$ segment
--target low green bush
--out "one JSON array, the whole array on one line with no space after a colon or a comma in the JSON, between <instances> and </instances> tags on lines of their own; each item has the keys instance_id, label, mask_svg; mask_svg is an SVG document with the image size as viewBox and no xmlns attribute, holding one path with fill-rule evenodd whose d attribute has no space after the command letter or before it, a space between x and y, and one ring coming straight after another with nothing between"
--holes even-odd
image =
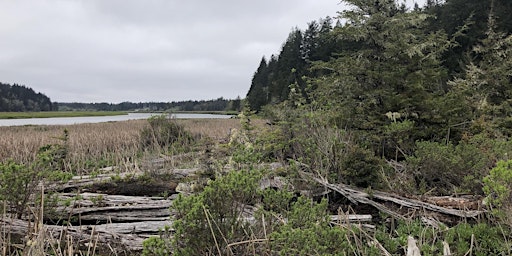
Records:
<instances>
[{"instance_id":1,"label":"low green bush","mask_svg":"<svg viewBox=\"0 0 512 256\"><path fill-rule=\"evenodd\" d=\"M165 115L160 115L151 117L147 120L149 124L141 130L140 135L141 144L143 148L152 148L150 149L169 151L171 148L175 151L186 151L190 147L194 140L194 138L190 132L185 129L183 125L178 124L175 120Z\"/></svg>"},{"instance_id":2,"label":"low green bush","mask_svg":"<svg viewBox=\"0 0 512 256\"><path fill-rule=\"evenodd\" d=\"M503 220L512 227L512 159L507 161L499 161L496 167L491 170L489 175L483 179L484 186L483 189L487 197L485 200L488 205L491 209L493 214L498 218Z\"/></svg>"},{"instance_id":3,"label":"low green bush","mask_svg":"<svg viewBox=\"0 0 512 256\"><path fill-rule=\"evenodd\" d=\"M19 219L25 214L27 204L30 200L31 196L35 193L36 187L41 178L41 174L36 171L32 168L21 164L18 164L10 160L0 164L0 200L4 201Z\"/></svg>"},{"instance_id":4,"label":"low green bush","mask_svg":"<svg viewBox=\"0 0 512 256\"><path fill-rule=\"evenodd\" d=\"M66 172L67 151L68 147L67 145L68 135L67 130L64 130L64 136L61 138L62 144L49 144L42 147L38 151L36 160L32 163L27 165L17 163L11 160L7 160L0 163L0 200L5 202L13 214L18 218L22 218L26 212L27 204L33 200L35 192L37 193L38 185L46 181L67 181L74 175L70 172Z\"/></svg>"},{"instance_id":5,"label":"low green bush","mask_svg":"<svg viewBox=\"0 0 512 256\"><path fill-rule=\"evenodd\" d=\"M261 177L261 172L254 170L249 171L234 171L229 173L225 176L220 177L208 184L201 193L189 196L180 196L175 200L171 209L176 215L176 219L173 225L175 231L174 238L172 243L175 255L186 255L227 254L233 248L228 248L228 244L250 239L249 224L242 217L243 210L244 205L254 204L258 198L258 183Z\"/></svg>"}]
</instances>

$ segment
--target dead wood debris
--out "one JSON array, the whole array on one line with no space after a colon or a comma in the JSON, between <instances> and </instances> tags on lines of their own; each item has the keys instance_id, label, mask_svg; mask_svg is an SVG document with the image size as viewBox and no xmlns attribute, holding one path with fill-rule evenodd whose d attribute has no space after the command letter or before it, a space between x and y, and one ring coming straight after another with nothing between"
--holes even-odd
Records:
<instances>
[{"instance_id":1,"label":"dead wood debris","mask_svg":"<svg viewBox=\"0 0 512 256\"><path fill-rule=\"evenodd\" d=\"M304 172L300 172L301 176L309 180L311 180L332 191L339 193L355 204L365 204L373 206L380 211L389 215L397 219L408 219L399 211L386 206L390 204L397 206L398 209L402 208L413 210L418 214L442 214L450 217L467 218L474 218L484 213L486 211L474 208L482 204L480 199L476 198L433 197L422 200L407 198L393 194L374 190L370 194L360 189L349 186L345 184L331 184L325 179L317 177L310 173Z\"/></svg>"}]
</instances>

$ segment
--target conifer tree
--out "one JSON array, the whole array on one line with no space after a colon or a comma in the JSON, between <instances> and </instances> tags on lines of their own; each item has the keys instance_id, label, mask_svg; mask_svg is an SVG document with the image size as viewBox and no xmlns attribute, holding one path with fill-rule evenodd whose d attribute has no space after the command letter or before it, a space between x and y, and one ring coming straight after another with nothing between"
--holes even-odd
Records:
<instances>
[{"instance_id":1,"label":"conifer tree","mask_svg":"<svg viewBox=\"0 0 512 256\"><path fill-rule=\"evenodd\" d=\"M420 12L411 12L391 0L366 1L362 0L346 0L353 8L342 13L341 18L346 20L346 24L333 32L345 42L352 43L352 48L342 51L339 57L328 62L320 63L315 68L330 71L330 75L317 78L314 83L318 89L314 92L316 108L329 112L333 123L340 126L382 135L388 129L395 127L394 122L408 121L407 130L400 130L400 137L410 137L410 143L427 136L432 136L432 130L440 127L432 127L446 122L440 112L439 98L448 90L445 86L446 72L440 64L440 56L449 45L446 35L441 31L427 34L425 27L429 16ZM374 141L377 145L388 142ZM388 118L391 113L396 118ZM396 143L391 137L391 144Z\"/></svg>"},{"instance_id":2,"label":"conifer tree","mask_svg":"<svg viewBox=\"0 0 512 256\"><path fill-rule=\"evenodd\" d=\"M269 74L268 73L268 67L267 62L265 57L263 57L260 62L259 66L253 77L250 89L247 95L247 99L250 109L254 111L259 111L263 105L268 104L268 87L269 83L268 78Z\"/></svg>"},{"instance_id":3,"label":"conifer tree","mask_svg":"<svg viewBox=\"0 0 512 256\"><path fill-rule=\"evenodd\" d=\"M494 12L494 0L488 19L488 29L486 33L486 37L478 44L474 46L472 54L473 59L466 67L464 77L455 79L451 82L454 92L464 96L465 102L472 110L471 120L484 121L488 125L502 127L501 131L510 134L507 130L512 128L512 90L512 35L508 35L498 32Z\"/></svg>"}]
</instances>

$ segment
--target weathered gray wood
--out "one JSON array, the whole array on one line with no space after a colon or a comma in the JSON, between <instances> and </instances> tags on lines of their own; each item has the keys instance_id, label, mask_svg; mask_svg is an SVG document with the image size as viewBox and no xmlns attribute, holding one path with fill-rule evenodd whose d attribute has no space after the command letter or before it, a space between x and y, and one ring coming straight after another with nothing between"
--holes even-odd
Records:
<instances>
[{"instance_id":1,"label":"weathered gray wood","mask_svg":"<svg viewBox=\"0 0 512 256\"><path fill-rule=\"evenodd\" d=\"M164 228L166 226L170 227L172 225L172 221L168 220L163 221L146 221L142 222L122 223L113 223L98 225L95 226L96 231L99 232L109 233L116 234L158 234L159 230Z\"/></svg>"},{"instance_id":2,"label":"weathered gray wood","mask_svg":"<svg viewBox=\"0 0 512 256\"><path fill-rule=\"evenodd\" d=\"M331 221L338 222L371 222L372 220L372 216L370 215L361 215L354 214L350 214L346 215L330 215Z\"/></svg>"},{"instance_id":3,"label":"weathered gray wood","mask_svg":"<svg viewBox=\"0 0 512 256\"><path fill-rule=\"evenodd\" d=\"M58 192L76 190L82 189L95 184L101 183L110 182L116 179L126 179L131 177L135 178L144 174L143 172L139 171L137 172L114 173L108 174L90 175L76 176L72 177L69 181L65 182L57 182L50 184L45 184L45 190L48 191ZM197 168L191 168L189 169L172 169L164 170L166 174L171 176L178 180L194 175L201 169Z\"/></svg>"},{"instance_id":4,"label":"weathered gray wood","mask_svg":"<svg viewBox=\"0 0 512 256\"><path fill-rule=\"evenodd\" d=\"M134 252L142 250L142 243L145 238L152 236L157 235L160 230L167 226L171 226L172 222L168 220L166 221L154 221L127 223L117 223L89 226L82 226L78 227L68 226L46 225L41 225L44 232L42 232L46 241L60 239L62 234L66 236L71 236L75 242L82 246L95 242L99 245L103 245L116 243L120 244L132 252ZM32 232L36 224L27 221L16 219L4 219L0 218L0 224L5 230L5 232L22 236L30 236L28 232ZM40 239L42 237L36 237Z\"/></svg>"},{"instance_id":5,"label":"weathered gray wood","mask_svg":"<svg viewBox=\"0 0 512 256\"><path fill-rule=\"evenodd\" d=\"M371 199L376 199L393 203L407 208L427 210L432 212L436 212L451 216L472 218L480 215L485 212L481 210L465 210L453 209L440 206L414 199L407 198L392 194L379 191L372 191L371 196L365 192L344 184L331 184L327 181L314 176L311 173L301 172L301 175L314 181L331 190L338 192L354 203L361 203L371 205L383 212L400 219L404 218L402 215Z\"/></svg>"},{"instance_id":6,"label":"weathered gray wood","mask_svg":"<svg viewBox=\"0 0 512 256\"><path fill-rule=\"evenodd\" d=\"M60 195L60 202L68 201L69 206L65 206L57 207L56 211L58 215L51 218L65 219L74 218L82 221L113 222L151 221L164 221L170 219L170 211L169 209L172 204L172 200L159 197L145 197L131 196L113 195L90 193L74 194L66 193Z\"/></svg>"}]
</instances>

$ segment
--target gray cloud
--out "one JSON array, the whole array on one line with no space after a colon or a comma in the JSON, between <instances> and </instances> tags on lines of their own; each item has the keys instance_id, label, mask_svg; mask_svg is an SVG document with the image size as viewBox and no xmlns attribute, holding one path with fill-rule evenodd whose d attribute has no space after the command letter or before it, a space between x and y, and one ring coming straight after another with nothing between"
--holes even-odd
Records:
<instances>
[{"instance_id":1,"label":"gray cloud","mask_svg":"<svg viewBox=\"0 0 512 256\"><path fill-rule=\"evenodd\" d=\"M343 7L338 0L304 0L286 1L264 0L255 1L241 0L224 0L212 1L186 0L7 0L0 3L0 82L23 84L45 94L55 101L105 102L138 101L169 101L244 97L249 88L252 76L262 56L278 53L280 47L293 27L305 28L308 22L327 16L335 16Z\"/></svg>"}]
</instances>

